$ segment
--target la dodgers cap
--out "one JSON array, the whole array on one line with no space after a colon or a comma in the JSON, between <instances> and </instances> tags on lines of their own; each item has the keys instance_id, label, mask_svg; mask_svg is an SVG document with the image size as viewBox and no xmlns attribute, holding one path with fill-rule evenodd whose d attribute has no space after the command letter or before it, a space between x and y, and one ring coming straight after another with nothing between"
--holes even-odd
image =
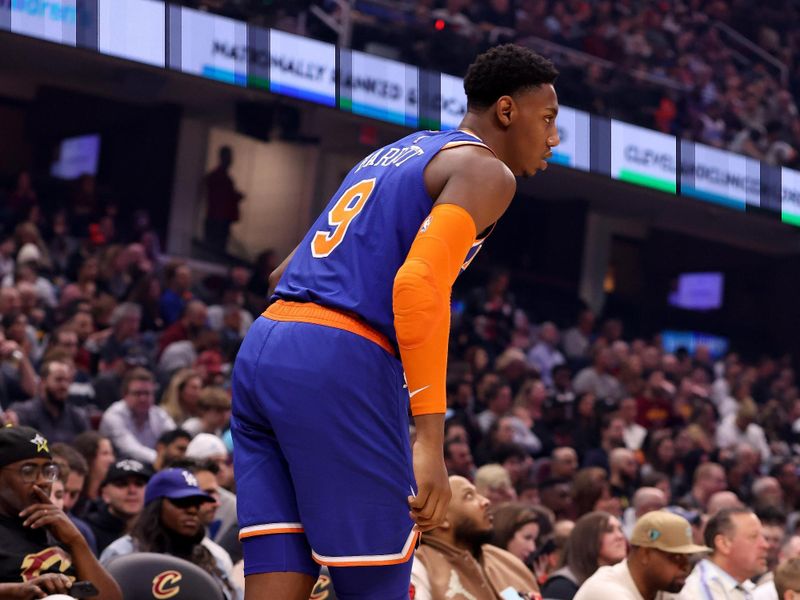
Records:
<instances>
[{"instance_id":1,"label":"la dodgers cap","mask_svg":"<svg viewBox=\"0 0 800 600\"><path fill-rule=\"evenodd\" d=\"M646 513L636 522L630 540L631 545L644 548L654 548L666 552L676 554L690 554L711 552L711 548L693 543L691 526L687 520L680 516L665 510L659 510Z\"/></svg>"},{"instance_id":2,"label":"la dodgers cap","mask_svg":"<svg viewBox=\"0 0 800 600\"><path fill-rule=\"evenodd\" d=\"M213 503L214 498L200 489L194 475L187 469L173 468L161 471L152 477L145 488L145 505L160 498L166 498L174 500L195 497Z\"/></svg>"}]
</instances>

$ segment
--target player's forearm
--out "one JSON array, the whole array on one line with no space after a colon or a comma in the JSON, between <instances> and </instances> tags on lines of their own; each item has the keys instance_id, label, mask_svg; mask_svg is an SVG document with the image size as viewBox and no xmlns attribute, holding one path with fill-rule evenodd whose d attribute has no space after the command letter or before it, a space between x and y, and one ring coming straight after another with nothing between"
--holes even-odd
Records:
<instances>
[{"instance_id":1,"label":"player's forearm","mask_svg":"<svg viewBox=\"0 0 800 600\"><path fill-rule=\"evenodd\" d=\"M423 446L443 450L444 436L444 423L445 417L444 413L430 414L418 415L414 417L416 433L416 441Z\"/></svg>"},{"instance_id":2,"label":"player's forearm","mask_svg":"<svg viewBox=\"0 0 800 600\"><path fill-rule=\"evenodd\" d=\"M283 273L291 260L294 256L299 246L295 248L269 276L268 281L269 285L268 290L268 298L272 295Z\"/></svg>"}]
</instances>

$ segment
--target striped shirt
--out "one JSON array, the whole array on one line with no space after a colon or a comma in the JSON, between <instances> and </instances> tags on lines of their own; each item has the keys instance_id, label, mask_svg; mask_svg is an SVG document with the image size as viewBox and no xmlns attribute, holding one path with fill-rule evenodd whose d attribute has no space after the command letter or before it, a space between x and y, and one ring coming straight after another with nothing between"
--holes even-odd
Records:
<instances>
[{"instance_id":1,"label":"striped shirt","mask_svg":"<svg viewBox=\"0 0 800 600\"><path fill-rule=\"evenodd\" d=\"M684 587L679 596L679 600L753 600L753 591L755 586L749 579L741 583L709 559L703 559L696 566L687 579Z\"/></svg>"}]
</instances>

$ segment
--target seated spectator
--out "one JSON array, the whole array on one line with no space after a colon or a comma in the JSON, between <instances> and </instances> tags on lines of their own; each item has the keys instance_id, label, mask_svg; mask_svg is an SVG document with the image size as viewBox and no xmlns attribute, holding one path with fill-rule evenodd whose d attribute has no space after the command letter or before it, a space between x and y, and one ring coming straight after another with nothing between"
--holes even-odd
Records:
<instances>
[{"instance_id":1,"label":"seated spectator","mask_svg":"<svg viewBox=\"0 0 800 600\"><path fill-rule=\"evenodd\" d=\"M748 443L759 453L761 462L765 463L769 461L771 454L763 429L755 422L758 411L756 404L750 399L746 399L740 403L739 411L724 418L717 429L717 445L722 449L734 448L743 443Z\"/></svg>"},{"instance_id":2,"label":"seated spectator","mask_svg":"<svg viewBox=\"0 0 800 600\"><path fill-rule=\"evenodd\" d=\"M704 463L698 467L694 474L694 482L691 490L677 503L685 508L701 510L703 512L707 512L708 502L712 495L716 493L727 489L727 481L723 467L716 463Z\"/></svg>"},{"instance_id":3,"label":"seated spectator","mask_svg":"<svg viewBox=\"0 0 800 600\"><path fill-rule=\"evenodd\" d=\"M180 460L185 457L188 446L193 436L183 428L177 428L163 433L156 442L156 458L153 464L153 468L158 471L168 468L176 461Z\"/></svg>"},{"instance_id":4,"label":"seated spectator","mask_svg":"<svg viewBox=\"0 0 800 600\"><path fill-rule=\"evenodd\" d=\"M475 472L475 485L479 494L488 498L492 506L497 506L505 502L517 500L517 495L515 489L512 484L508 473L501 465L493 464L489 464L481 467Z\"/></svg>"},{"instance_id":5,"label":"seated spectator","mask_svg":"<svg viewBox=\"0 0 800 600\"><path fill-rule=\"evenodd\" d=\"M759 584L753 593L753 600L794 600L800 593L800 553L800 537L794 535L790 540L794 540L794 551L785 552L791 547L788 541L781 550L779 564L767 582Z\"/></svg>"},{"instance_id":6,"label":"seated spectator","mask_svg":"<svg viewBox=\"0 0 800 600\"><path fill-rule=\"evenodd\" d=\"M463 477L469 481L473 481L475 469L473 458L468 444L460 440L456 439L454 440L446 441L444 445L444 453L445 465L449 476L457 475Z\"/></svg>"},{"instance_id":7,"label":"seated spectator","mask_svg":"<svg viewBox=\"0 0 800 600\"><path fill-rule=\"evenodd\" d=\"M606 347L599 347L594 350L592 365L585 368L578 372L573 382L574 392L579 395L588 392L593 393L598 400L608 403L614 403L622 398L622 389L617 380L610 372L613 365L613 354L611 349Z\"/></svg>"},{"instance_id":8,"label":"seated spectator","mask_svg":"<svg viewBox=\"0 0 800 600\"><path fill-rule=\"evenodd\" d=\"M145 507L130 533L118 539L106 548L101 555L101 562L107 566L114 558L137 552L152 552L170 554L189 561L206 570L218 583L227 599L237 597L237 592L229 578L230 573L225 571L227 565L216 558L203 542L206 532L199 519L201 505L207 503L213 503L215 499L198 488L196 476L184 469L167 469L156 474L147 484L144 497Z\"/></svg>"},{"instance_id":9,"label":"seated spectator","mask_svg":"<svg viewBox=\"0 0 800 600\"><path fill-rule=\"evenodd\" d=\"M623 435L625 446L632 451L639 451L642 447L648 432L646 428L636 422L637 412L637 403L635 398L629 396L622 399L619 406L619 414L625 423Z\"/></svg>"},{"instance_id":10,"label":"seated spectator","mask_svg":"<svg viewBox=\"0 0 800 600\"><path fill-rule=\"evenodd\" d=\"M567 541L560 568L551 575L542 587L542 597L554 600L571 600L585 581L601 567L615 565L625 559L627 554L627 541L622 531L620 522L610 514L600 511L586 514L577 520Z\"/></svg>"},{"instance_id":11,"label":"seated spectator","mask_svg":"<svg viewBox=\"0 0 800 600\"><path fill-rule=\"evenodd\" d=\"M542 513L525 504L517 503L508 503L498 507L492 511L493 519L493 536L491 541L493 545L506 550L515 556L532 570L531 556L537 548L537 544L541 531L540 521L542 517Z\"/></svg>"},{"instance_id":12,"label":"seated spectator","mask_svg":"<svg viewBox=\"0 0 800 600\"><path fill-rule=\"evenodd\" d=\"M570 518L574 513L574 508L572 500L572 489L571 478L549 478L540 483L539 488L539 493L541 505L553 512L557 519L563 520Z\"/></svg>"},{"instance_id":13,"label":"seated spectator","mask_svg":"<svg viewBox=\"0 0 800 600\"><path fill-rule=\"evenodd\" d=\"M17 342L6 338L4 328L0 323L0 406L7 408L14 402L30 398L36 394L38 379L34 368L30 359Z\"/></svg>"},{"instance_id":14,"label":"seated spectator","mask_svg":"<svg viewBox=\"0 0 800 600\"><path fill-rule=\"evenodd\" d=\"M590 357L591 337L593 332L595 321L595 315L590 309L584 309L579 315L576 324L565 332L563 337L562 344L566 358L574 363L579 363L582 361L587 361Z\"/></svg>"},{"instance_id":15,"label":"seated spectator","mask_svg":"<svg viewBox=\"0 0 800 600\"><path fill-rule=\"evenodd\" d=\"M62 485L62 493L59 508L63 510L85 538L94 555L98 555L96 538L91 528L87 522L74 513L81 495L88 467L84 458L77 450L68 444L56 443L51 446L52 461L59 466L59 480Z\"/></svg>"},{"instance_id":16,"label":"seated spectator","mask_svg":"<svg viewBox=\"0 0 800 600\"><path fill-rule=\"evenodd\" d=\"M95 535L98 551L102 553L105 548L118 538L129 532L144 506L144 489L151 476L151 471L140 462L132 459L124 459L112 465L100 487L101 501L93 505L85 517Z\"/></svg>"},{"instance_id":17,"label":"seated spectator","mask_svg":"<svg viewBox=\"0 0 800 600\"><path fill-rule=\"evenodd\" d=\"M750 579L766 572L767 566L767 543L763 536L759 519L751 510L744 508L722 510L708 521L704 535L706 545L712 549L711 555L701 561L695 566L679 596L680 600L692 600L703 597L713 600L719 600L731 598L747 598L755 587Z\"/></svg>"},{"instance_id":18,"label":"seated spectator","mask_svg":"<svg viewBox=\"0 0 800 600\"><path fill-rule=\"evenodd\" d=\"M707 547L694 544L687 521L681 517L665 511L657 511L649 513L637 521L631 539L631 549L626 560L621 561L613 566L603 566L585 581L575 596L575 600L604 600L608 598L623 600L654 600L660 592L677 593L683 588L691 568L690 555L710 551Z\"/></svg>"},{"instance_id":19,"label":"seated spectator","mask_svg":"<svg viewBox=\"0 0 800 600\"><path fill-rule=\"evenodd\" d=\"M507 383L501 382L486 389L485 401L488 408L477 416L478 425L484 434L488 433L489 429L496 420L505 415L511 410L513 399L511 388Z\"/></svg>"},{"instance_id":20,"label":"seated spectator","mask_svg":"<svg viewBox=\"0 0 800 600\"><path fill-rule=\"evenodd\" d=\"M164 351L170 344L181 341L192 340L202 331L207 328L207 307L203 301L195 299L188 302L182 312L180 318L167 327L161 335L159 342L158 355L160 357Z\"/></svg>"},{"instance_id":21,"label":"seated spectator","mask_svg":"<svg viewBox=\"0 0 800 600\"><path fill-rule=\"evenodd\" d=\"M588 467L578 471L573 481L572 494L575 513L578 517L592 511L605 511L620 519L622 518L622 505L620 499L612 495L611 488L605 471L598 467Z\"/></svg>"},{"instance_id":22,"label":"seated spectator","mask_svg":"<svg viewBox=\"0 0 800 600\"><path fill-rule=\"evenodd\" d=\"M629 539L635 524L647 513L663 509L667 506L667 501L666 496L662 490L654 487L639 487L633 495L631 506L625 510L625 518L623 524L623 530Z\"/></svg>"},{"instance_id":23,"label":"seated spectator","mask_svg":"<svg viewBox=\"0 0 800 600\"><path fill-rule=\"evenodd\" d=\"M141 354L147 356L148 350L140 333L141 317L141 307L135 303L125 302L115 307L111 313L110 328L100 332L95 340L95 344L88 344L92 347L97 347L100 360L99 371L106 371L114 361L121 357L126 357L133 348L139 349Z\"/></svg>"},{"instance_id":24,"label":"seated spectator","mask_svg":"<svg viewBox=\"0 0 800 600\"><path fill-rule=\"evenodd\" d=\"M184 310L187 302L194 297L190 290L191 282L191 271L188 265L182 262L174 262L167 265L165 271L166 287L162 293L159 303L161 317L165 325L169 326L179 319Z\"/></svg>"},{"instance_id":25,"label":"seated spectator","mask_svg":"<svg viewBox=\"0 0 800 600\"><path fill-rule=\"evenodd\" d=\"M203 385L201 375L192 369L179 369L171 378L168 386L161 399L161 406L178 425L182 425L188 418L195 417L199 414L198 407L198 402Z\"/></svg>"},{"instance_id":26,"label":"seated spectator","mask_svg":"<svg viewBox=\"0 0 800 600\"><path fill-rule=\"evenodd\" d=\"M489 513L490 503L487 498L479 494L474 486L461 476L450 477L452 496L444 523L423 536L421 544L414 557L412 567L412 595L417 600L445 600L453 597L455 590L465 597L486 598L486 590L496 590L497 597L516 595L523 597L538 593L538 586L532 574L518 558L509 552L489 544L493 531L492 520Z\"/></svg>"},{"instance_id":27,"label":"seated spectator","mask_svg":"<svg viewBox=\"0 0 800 600\"><path fill-rule=\"evenodd\" d=\"M611 494L620 499L623 510L627 508L631 505L633 496L637 490L639 466L633 452L627 448L616 448L611 452L609 462L610 468L609 482L611 486Z\"/></svg>"},{"instance_id":28,"label":"seated spectator","mask_svg":"<svg viewBox=\"0 0 800 600\"><path fill-rule=\"evenodd\" d=\"M112 404L103 415L99 429L100 433L109 438L120 456L135 459L141 462L152 464L156 458L155 445L161 434L176 427L171 417L160 407L154 405L155 379L147 369L137 368L127 374L122 386L123 399Z\"/></svg>"},{"instance_id":29,"label":"seated spectator","mask_svg":"<svg viewBox=\"0 0 800 600\"><path fill-rule=\"evenodd\" d=\"M84 410L71 404L68 399L70 386L73 381L74 368L70 360L64 359L47 361L42 366L40 371L41 379L39 395L27 401L13 404L8 411L14 413L19 423L36 429L53 442L72 442L77 435L89 429L89 420Z\"/></svg>"},{"instance_id":30,"label":"seated spectator","mask_svg":"<svg viewBox=\"0 0 800 600\"><path fill-rule=\"evenodd\" d=\"M617 413L612 413L604 416L601 421L600 432L601 437L599 446L588 451L584 457L583 466L588 467L594 466L603 468L608 474L610 471L609 454L616 448L620 448L624 447L624 440L625 422L621 416Z\"/></svg>"},{"instance_id":31,"label":"seated spectator","mask_svg":"<svg viewBox=\"0 0 800 600\"><path fill-rule=\"evenodd\" d=\"M553 388L553 381L552 372L554 368L565 363L565 358L557 348L559 343L559 332L554 323L548 321L542 324L538 335L539 341L532 348L528 354L528 361L538 372L543 382L548 389Z\"/></svg>"},{"instance_id":32,"label":"seated spectator","mask_svg":"<svg viewBox=\"0 0 800 600\"><path fill-rule=\"evenodd\" d=\"M198 416L189 418L182 424L182 428L194 436L200 433L209 433L220 437L229 424L231 413L231 396L228 391L220 387L208 386L201 391L198 403Z\"/></svg>"},{"instance_id":33,"label":"seated spectator","mask_svg":"<svg viewBox=\"0 0 800 600\"><path fill-rule=\"evenodd\" d=\"M0 487L2 498L0 505L0 570L0 596L14 598L40 598L49 593L67 594L74 580L89 581L98 589L100 599L122 600L122 594L117 584L95 558L85 539L69 518L53 504L49 497L51 485L58 477L58 467L52 462L47 439L35 430L27 427L0 428Z\"/></svg>"},{"instance_id":34,"label":"seated spectator","mask_svg":"<svg viewBox=\"0 0 800 600\"><path fill-rule=\"evenodd\" d=\"M238 536L239 530L237 520L223 522L222 516L217 514L221 506L220 501L221 491L217 482L218 466L213 461L184 458L174 462L172 468L180 468L188 470L197 478L199 488L212 497L216 501L201 505L199 518L206 531L206 537L203 542L219 561L229 565L228 570L232 570L234 562L238 562L244 556ZM219 545L214 539L220 540Z\"/></svg>"},{"instance_id":35,"label":"seated spectator","mask_svg":"<svg viewBox=\"0 0 800 600\"><path fill-rule=\"evenodd\" d=\"M116 460L113 448L109 439L94 431L86 431L75 438L73 445L86 461L88 468L80 499L83 505L90 501L98 500L100 494L99 490L110 466Z\"/></svg>"}]
</instances>

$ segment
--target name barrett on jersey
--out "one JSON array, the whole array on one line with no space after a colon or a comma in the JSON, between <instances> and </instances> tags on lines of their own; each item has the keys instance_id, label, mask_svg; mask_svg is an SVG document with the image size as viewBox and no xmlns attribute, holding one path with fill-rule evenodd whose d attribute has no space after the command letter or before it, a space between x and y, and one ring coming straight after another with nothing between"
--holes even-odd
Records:
<instances>
[{"instance_id":1,"label":"name barrett on jersey","mask_svg":"<svg viewBox=\"0 0 800 600\"><path fill-rule=\"evenodd\" d=\"M378 150L367 156L359 165L356 169L357 172L366 167L386 167L393 166L398 167L411 159L422 155L426 152L416 144L419 140L429 136L420 136L413 141L412 145L403 147L385 147Z\"/></svg>"}]
</instances>

